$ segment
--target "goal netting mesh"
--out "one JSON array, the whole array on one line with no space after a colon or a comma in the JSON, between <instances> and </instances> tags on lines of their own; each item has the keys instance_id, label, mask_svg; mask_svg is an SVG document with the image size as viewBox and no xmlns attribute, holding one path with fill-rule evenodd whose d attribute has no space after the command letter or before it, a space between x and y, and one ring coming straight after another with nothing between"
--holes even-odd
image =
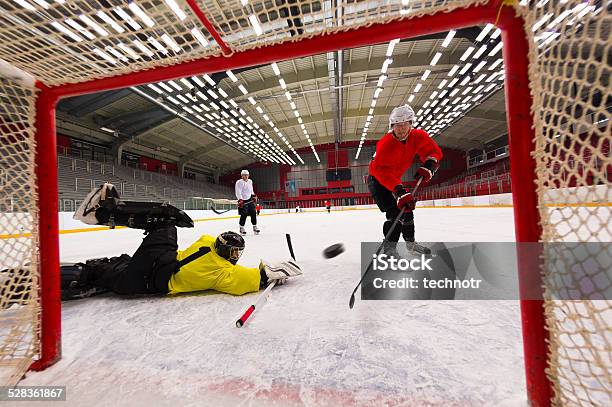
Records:
<instances>
[{"instance_id":1,"label":"goal netting mesh","mask_svg":"<svg viewBox=\"0 0 612 407\"><path fill-rule=\"evenodd\" d=\"M262 1L236 0L222 1L141 0L130 2L115 0L0 0L0 217L0 374L10 368L9 378L18 379L38 353L37 240L37 192L35 186L35 103L38 92L12 74L14 67L49 87L82 82L155 68L272 45L298 41L324 33L353 30L377 23L414 19L438 12L450 13L464 7L490 4L512 6L524 19L530 48L529 65L536 139L537 185L544 242L580 242L609 243L612 235L610 174L612 170L610 151L610 3L605 0L583 1L574 0L494 1L480 0L304 1L290 0ZM590 301L547 300L545 308L550 336L549 373L556 387L556 403L563 405L611 405L612 303L603 296L610 287L604 257L594 253L588 260L596 270L575 286L577 290L600 290L602 299ZM554 282L571 280L576 270L558 262L546 262L543 270L551 292L556 289ZM200 9L226 46L221 47L191 6ZM550 245L545 256L558 257L557 246ZM598 250L610 250L603 243Z\"/></svg>"}]
</instances>

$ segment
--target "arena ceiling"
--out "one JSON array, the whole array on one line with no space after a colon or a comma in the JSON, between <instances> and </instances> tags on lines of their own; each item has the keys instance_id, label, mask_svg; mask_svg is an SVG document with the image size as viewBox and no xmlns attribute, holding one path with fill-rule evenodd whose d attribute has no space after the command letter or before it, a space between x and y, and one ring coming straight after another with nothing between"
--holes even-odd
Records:
<instances>
[{"instance_id":1,"label":"arena ceiling","mask_svg":"<svg viewBox=\"0 0 612 407\"><path fill-rule=\"evenodd\" d=\"M499 31L488 25L430 36L327 53L232 71L222 72L61 100L58 109L58 132L137 152L152 153L163 159L184 162L195 169L225 172L259 160L300 165L304 156L310 154L318 156L317 145L353 141L375 141L388 130L388 114L396 106L409 102L417 113L417 126L429 132L440 145L462 150L477 148L507 132Z\"/></svg>"}]
</instances>

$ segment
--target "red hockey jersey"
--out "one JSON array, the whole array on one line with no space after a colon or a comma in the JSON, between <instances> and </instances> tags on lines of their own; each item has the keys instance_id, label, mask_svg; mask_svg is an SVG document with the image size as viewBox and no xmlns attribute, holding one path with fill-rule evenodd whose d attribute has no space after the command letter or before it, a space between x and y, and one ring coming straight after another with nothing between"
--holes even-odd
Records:
<instances>
[{"instance_id":1,"label":"red hockey jersey","mask_svg":"<svg viewBox=\"0 0 612 407\"><path fill-rule=\"evenodd\" d=\"M439 163L443 156L442 151L435 141L431 139L427 132L420 129L412 129L407 139L403 142L399 141L389 132L378 141L375 155L369 166L369 174L373 176L384 186L391 191L398 185L402 183L401 178L406 171L411 165L414 160L415 155L419 155L421 162L425 162L430 157L435 158Z\"/></svg>"}]
</instances>

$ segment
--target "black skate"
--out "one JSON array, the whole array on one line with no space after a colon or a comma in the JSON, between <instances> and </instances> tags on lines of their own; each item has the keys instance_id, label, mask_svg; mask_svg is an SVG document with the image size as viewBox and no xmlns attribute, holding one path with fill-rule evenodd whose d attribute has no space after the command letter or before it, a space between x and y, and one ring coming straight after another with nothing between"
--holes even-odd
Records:
<instances>
[{"instance_id":1,"label":"black skate","mask_svg":"<svg viewBox=\"0 0 612 407\"><path fill-rule=\"evenodd\" d=\"M386 254L389 257L394 257L398 259L402 258L402 257L397 250L397 242L391 242L387 241L383 243L381 254L382 253Z\"/></svg>"},{"instance_id":2,"label":"black skate","mask_svg":"<svg viewBox=\"0 0 612 407\"><path fill-rule=\"evenodd\" d=\"M258 235L260 233L260 229L255 225L253 225L253 231L255 235Z\"/></svg>"},{"instance_id":3,"label":"black skate","mask_svg":"<svg viewBox=\"0 0 612 407\"><path fill-rule=\"evenodd\" d=\"M247 234L246 230L244 226L240 226L240 230L239 231L241 235L245 235Z\"/></svg>"},{"instance_id":4,"label":"black skate","mask_svg":"<svg viewBox=\"0 0 612 407\"><path fill-rule=\"evenodd\" d=\"M194 227L193 220L183 211L167 203L144 202L122 201L115 187L111 184L106 183L89 193L81 205L74 214L73 218L92 225L108 225L111 229L117 226L124 226L149 231L161 227L172 225L179 227Z\"/></svg>"}]
</instances>

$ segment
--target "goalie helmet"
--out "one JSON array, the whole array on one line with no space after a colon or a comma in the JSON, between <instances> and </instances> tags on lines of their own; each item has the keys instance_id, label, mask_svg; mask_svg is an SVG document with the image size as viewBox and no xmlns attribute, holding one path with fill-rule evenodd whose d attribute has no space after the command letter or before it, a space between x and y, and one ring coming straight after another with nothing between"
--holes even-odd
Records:
<instances>
[{"instance_id":1,"label":"goalie helmet","mask_svg":"<svg viewBox=\"0 0 612 407\"><path fill-rule=\"evenodd\" d=\"M242 236L237 233L230 231L222 233L218 236L215 242L215 250L218 255L228 260L235 265L240 258L245 247L245 241Z\"/></svg>"},{"instance_id":2,"label":"goalie helmet","mask_svg":"<svg viewBox=\"0 0 612 407\"><path fill-rule=\"evenodd\" d=\"M414 109L407 104L394 108L389 117L389 127L391 128L394 124L407 122L410 121L414 121L415 117Z\"/></svg>"}]
</instances>

